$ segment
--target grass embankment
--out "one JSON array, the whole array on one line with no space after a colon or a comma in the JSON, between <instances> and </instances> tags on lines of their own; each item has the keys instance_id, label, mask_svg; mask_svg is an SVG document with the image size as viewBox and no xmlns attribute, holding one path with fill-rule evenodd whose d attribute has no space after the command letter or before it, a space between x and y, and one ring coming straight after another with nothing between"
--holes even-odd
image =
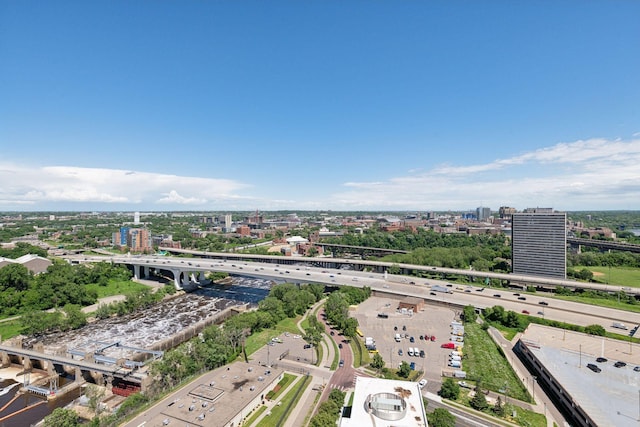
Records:
<instances>
[{"instance_id":1,"label":"grass embankment","mask_svg":"<svg viewBox=\"0 0 640 427\"><path fill-rule=\"evenodd\" d=\"M501 350L481 326L475 323L467 323L465 327L465 341L463 366L470 380L480 381L482 388L501 393L504 391L507 396L526 402L532 402L532 398L505 358Z\"/></svg>"},{"instance_id":2,"label":"grass embankment","mask_svg":"<svg viewBox=\"0 0 640 427\"><path fill-rule=\"evenodd\" d=\"M107 286L101 286L97 284L89 284L85 286L87 290L94 290L97 292L98 298L101 298L115 295L126 294L133 292L144 290L150 288L147 286L136 282L130 281L112 281L110 280Z\"/></svg>"},{"instance_id":3,"label":"grass embankment","mask_svg":"<svg viewBox=\"0 0 640 427\"><path fill-rule=\"evenodd\" d=\"M246 339L245 348L248 356L250 355L262 347L274 337L278 336L284 332L288 332L292 334L299 334L301 333L297 327L297 323L300 319L300 316L293 318L287 318L278 323L274 328L266 329L254 333Z\"/></svg>"},{"instance_id":4,"label":"grass embankment","mask_svg":"<svg viewBox=\"0 0 640 427\"><path fill-rule=\"evenodd\" d=\"M2 340L11 338L20 334L22 330L22 325L20 319L11 320L0 322L0 336Z\"/></svg>"},{"instance_id":5,"label":"grass embankment","mask_svg":"<svg viewBox=\"0 0 640 427\"><path fill-rule=\"evenodd\" d=\"M276 400L286 389L288 384L292 383L298 376L292 374L284 373L282 378L274 389L270 391L266 394L266 398L270 400Z\"/></svg>"},{"instance_id":6,"label":"grass embankment","mask_svg":"<svg viewBox=\"0 0 640 427\"><path fill-rule=\"evenodd\" d=\"M294 387L291 387L290 389L277 406L273 407L270 415L264 417L257 425L259 427L275 427L277 426L288 417L291 411L296 405L303 394L305 388L310 384L311 376L305 375L302 379L298 380Z\"/></svg>"},{"instance_id":7,"label":"grass embankment","mask_svg":"<svg viewBox=\"0 0 640 427\"><path fill-rule=\"evenodd\" d=\"M357 337L349 340L354 358L353 365L356 368L370 363L370 357L369 353L361 339Z\"/></svg>"}]
</instances>

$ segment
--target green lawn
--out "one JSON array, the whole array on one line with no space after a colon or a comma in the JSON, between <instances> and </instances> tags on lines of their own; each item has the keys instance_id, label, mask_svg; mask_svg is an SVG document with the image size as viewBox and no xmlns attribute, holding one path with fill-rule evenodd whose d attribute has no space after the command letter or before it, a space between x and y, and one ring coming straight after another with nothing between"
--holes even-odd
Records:
<instances>
[{"instance_id":1,"label":"green lawn","mask_svg":"<svg viewBox=\"0 0 640 427\"><path fill-rule=\"evenodd\" d=\"M87 290L94 290L98 293L98 298L101 298L114 295L126 294L135 291L139 291L144 289L148 289L148 286L136 282L130 281L112 281L110 280L107 286L101 286L97 284L92 284L86 285Z\"/></svg>"},{"instance_id":2,"label":"green lawn","mask_svg":"<svg viewBox=\"0 0 640 427\"><path fill-rule=\"evenodd\" d=\"M288 384L292 383L298 376L292 374L284 373L282 380L279 381L278 384L280 386L279 390L273 393L269 392L267 393L266 398L270 400L276 400L287 388Z\"/></svg>"},{"instance_id":3,"label":"green lawn","mask_svg":"<svg viewBox=\"0 0 640 427\"><path fill-rule=\"evenodd\" d=\"M11 338L20 334L22 327L19 319L14 320L10 320L5 322L0 322L0 336L2 340L5 340Z\"/></svg>"},{"instance_id":4,"label":"green lawn","mask_svg":"<svg viewBox=\"0 0 640 427\"><path fill-rule=\"evenodd\" d=\"M577 271L584 269L587 269L595 274L594 275L593 280L604 284L609 284L618 286L633 287L640 287L640 269L623 267L614 267L612 268L600 266L576 266L572 268Z\"/></svg>"},{"instance_id":5,"label":"green lawn","mask_svg":"<svg viewBox=\"0 0 640 427\"><path fill-rule=\"evenodd\" d=\"M506 388L508 396L520 400L527 402L531 402L531 397L520 380L515 374L507 361L487 332L483 330L479 324L474 323L470 324L465 324L465 345L464 352L463 367L471 380L480 380L483 388L498 392L500 390Z\"/></svg>"},{"instance_id":6,"label":"green lawn","mask_svg":"<svg viewBox=\"0 0 640 427\"><path fill-rule=\"evenodd\" d=\"M267 408L267 406L262 405L244 422L244 425L249 426L251 426L255 421Z\"/></svg>"}]
</instances>

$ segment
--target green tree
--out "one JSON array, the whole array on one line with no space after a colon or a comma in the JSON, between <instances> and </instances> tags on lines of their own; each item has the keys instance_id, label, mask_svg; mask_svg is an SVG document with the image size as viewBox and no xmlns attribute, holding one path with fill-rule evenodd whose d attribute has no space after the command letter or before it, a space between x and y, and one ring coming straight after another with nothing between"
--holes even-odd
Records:
<instances>
[{"instance_id":1,"label":"green tree","mask_svg":"<svg viewBox=\"0 0 640 427\"><path fill-rule=\"evenodd\" d=\"M443 408L437 408L431 413L427 413L427 417L428 423L430 427L455 427L455 423L456 419L449 411Z\"/></svg>"},{"instance_id":2,"label":"green tree","mask_svg":"<svg viewBox=\"0 0 640 427\"><path fill-rule=\"evenodd\" d=\"M371 367L379 371L383 369L385 365L385 361L379 353L376 353L373 357L372 361L370 364Z\"/></svg>"},{"instance_id":3,"label":"green tree","mask_svg":"<svg viewBox=\"0 0 640 427\"><path fill-rule=\"evenodd\" d=\"M68 304L64 307L63 311L65 315L63 326L64 329L77 329L86 325L87 324L86 315L82 311L80 306L72 304Z\"/></svg>"},{"instance_id":4,"label":"green tree","mask_svg":"<svg viewBox=\"0 0 640 427\"><path fill-rule=\"evenodd\" d=\"M19 291L23 291L27 289L32 281L33 276L24 265L16 263L10 263L0 269L0 289L4 290L6 288L12 288Z\"/></svg>"},{"instance_id":5,"label":"green tree","mask_svg":"<svg viewBox=\"0 0 640 427\"><path fill-rule=\"evenodd\" d=\"M402 361L398 370L398 375L404 378L408 378L408 377L410 373L410 366L406 361Z\"/></svg>"},{"instance_id":6,"label":"green tree","mask_svg":"<svg viewBox=\"0 0 640 427\"><path fill-rule=\"evenodd\" d=\"M457 400L459 396L460 390L460 386L451 378L446 378L443 382L440 391L440 395L441 397L453 400Z\"/></svg>"},{"instance_id":7,"label":"green tree","mask_svg":"<svg viewBox=\"0 0 640 427\"><path fill-rule=\"evenodd\" d=\"M501 417L504 416L505 410L502 400L500 396L499 395L492 410L495 414Z\"/></svg>"},{"instance_id":8,"label":"green tree","mask_svg":"<svg viewBox=\"0 0 640 427\"><path fill-rule=\"evenodd\" d=\"M465 323L472 323L476 321L477 317L477 315L475 311L475 307L472 305L468 305L463 308L463 318Z\"/></svg>"},{"instance_id":9,"label":"green tree","mask_svg":"<svg viewBox=\"0 0 640 427\"><path fill-rule=\"evenodd\" d=\"M473 398L471 399L469 403L472 408L477 410L479 411L483 411L488 408L488 404L485 395L479 387L476 387L475 394Z\"/></svg>"},{"instance_id":10,"label":"green tree","mask_svg":"<svg viewBox=\"0 0 640 427\"><path fill-rule=\"evenodd\" d=\"M80 426L79 418L76 412L72 410L68 409L60 408L56 408L53 412L44 418L43 423L43 427L75 427Z\"/></svg>"},{"instance_id":11,"label":"green tree","mask_svg":"<svg viewBox=\"0 0 640 427\"><path fill-rule=\"evenodd\" d=\"M589 325L584 328L584 332L591 335L601 336L605 336L606 332L605 328L598 324L591 324L593 325Z\"/></svg>"}]
</instances>

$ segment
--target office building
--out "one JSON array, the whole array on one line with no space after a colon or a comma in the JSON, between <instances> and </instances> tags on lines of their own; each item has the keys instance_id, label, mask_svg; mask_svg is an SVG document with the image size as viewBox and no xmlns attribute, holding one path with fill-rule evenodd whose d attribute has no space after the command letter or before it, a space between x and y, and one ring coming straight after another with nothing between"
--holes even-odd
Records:
<instances>
[{"instance_id":1,"label":"office building","mask_svg":"<svg viewBox=\"0 0 640 427\"><path fill-rule=\"evenodd\" d=\"M547 213L513 213L512 218L512 273L522 275L530 275L562 279L566 279L566 213L549 212Z\"/></svg>"},{"instance_id":2,"label":"office building","mask_svg":"<svg viewBox=\"0 0 640 427\"><path fill-rule=\"evenodd\" d=\"M478 207L476 210L476 217L478 221L486 221L491 215L491 209L488 207Z\"/></svg>"}]
</instances>

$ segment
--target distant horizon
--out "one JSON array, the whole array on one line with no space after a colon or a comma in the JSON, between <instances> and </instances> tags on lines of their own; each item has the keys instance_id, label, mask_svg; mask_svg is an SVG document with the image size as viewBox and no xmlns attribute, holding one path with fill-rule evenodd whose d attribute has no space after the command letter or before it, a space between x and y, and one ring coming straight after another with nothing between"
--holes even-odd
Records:
<instances>
[{"instance_id":1,"label":"distant horizon","mask_svg":"<svg viewBox=\"0 0 640 427\"><path fill-rule=\"evenodd\" d=\"M0 211L0 215L4 214L15 213L51 214L60 213L90 213L88 214L112 213L133 214L138 213L142 215L146 214L167 213L230 213L239 212L246 213L256 213L255 209L247 209L245 210L130 210L79 210L57 211L53 210L31 211L26 210L20 211ZM385 213L404 213L408 214L413 213L417 214L424 213L473 213L477 208L472 209L450 210L432 210L428 209L416 210L323 210L286 209L270 210L258 210L259 213L299 213ZM605 210L601 209L595 210L591 209L583 210L561 210L553 209L554 212L563 213L579 212L592 213L636 212L640 213L640 210L618 209ZM534 207L517 209L517 213L521 213L525 209L533 209ZM495 210L491 208L491 213L498 212L499 208ZM490 207L488 206L478 206L481 207Z\"/></svg>"}]
</instances>

